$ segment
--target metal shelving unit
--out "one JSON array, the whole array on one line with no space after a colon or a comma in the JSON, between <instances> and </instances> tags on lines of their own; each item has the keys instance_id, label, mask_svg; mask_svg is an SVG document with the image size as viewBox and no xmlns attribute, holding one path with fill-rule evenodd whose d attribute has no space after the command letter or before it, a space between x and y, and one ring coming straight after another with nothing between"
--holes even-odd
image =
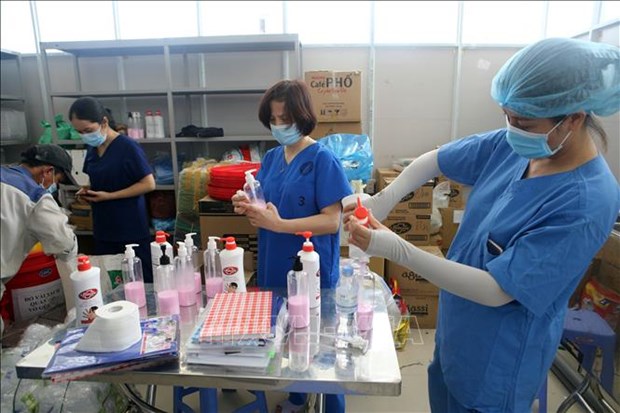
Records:
<instances>
[{"instance_id":1,"label":"metal shelving unit","mask_svg":"<svg viewBox=\"0 0 620 413\"><path fill-rule=\"evenodd\" d=\"M257 81L256 87L226 87L218 83L208 84L205 77L210 65L204 57L210 54L240 54L254 52L278 52L281 58L281 72L278 78L302 78L301 47L297 34L199 37L134 40L62 42L40 42L43 73L42 78L45 98L44 109L47 119L54 119L55 100L61 98L77 98L84 96L121 100L124 108L128 99L165 99L167 112L167 137L162 139L143 139L140 143L159 150L167 144L173 161L174 185L162 186L171 190L178 190L180 168L178 162L179 145L205 145L208 153L212 143L220 145L256 142L264 149L266 144L276 141L270 136L251 133L230 135L214 138L198 138L176 137L176 131L181 129L175 118L181 105L179 99L185 99L186 110L191 112L191 98L201 97L202 118L207 118L207 97L224 97L234 99L256 99L256 104L270 83ZM157 56L163 59L165 81L144 89L134 89L126 87L125 73L126 57ZM116 59L118 79L118 87L111 90L100 90L84 87L80 63L82 59L104 57ZM76 75L74 90L55 91L50 79L49 51L61 52L72 57L74 71ZM179 65L173 65L173 55L181 55L186 78L185 85L180 87L172 81ZM197 55L199 59L198 69L200 84L196 85L189 82L189 55ZM76 141L58 141L56 127L52 122L53 142L65 145L79 145ZM246 67L247 79L251 78L253 71L252 64Z\"/></svg>"},{"instance_id":2,"label":"metal shelving unit","mask_svg":"<svg viewBox=\"0 0 620 413\"><path fill-rule=\"evenodd\" d=\"M0 53L0 60L3 67L2 73L11 76L6 78L4 76L1 83L2 87L0 94L0 101L3 108L16 109L24 112L25 118L25 101L21 71L21 54L1 48ZM28 137L27 123L26 126L26 134L25 138L14 138L12 137L0 139L0 146L2 149L4 158L5 152L5 148L11 152L18 151L25 147L29 144ZM12 68L4 65L15 65Z\"/></svg>"}]
</instances>

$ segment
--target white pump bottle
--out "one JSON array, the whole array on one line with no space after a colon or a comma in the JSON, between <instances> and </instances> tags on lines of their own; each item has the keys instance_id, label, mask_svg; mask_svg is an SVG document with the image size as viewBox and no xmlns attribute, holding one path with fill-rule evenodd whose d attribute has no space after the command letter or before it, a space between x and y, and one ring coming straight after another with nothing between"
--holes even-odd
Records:
<instances>
[{"instance_id":1,"label":"white pump bottle","mask_svg":"<svg viewBox=\"0 0 620 413\"><path fill-rule=\"evenodd\" d=\"M196 294L202 294L202 285L200 269L200 261L199 250L194 244L193 236L197 233L187 233L185 236L185 246L187 250L187 255L191 258L193 273L195 289Z\"/></svg>"},{"instance_id":2,"label":"white pump bottle","mask_svg":"<svg viewBox=\"0 0 620 413\"><path fill-rule=\"evenodd\" d=\"M245 179L246 181L243 187L243 190L251 203L261 207L266 207L266 203L263 191L260 183L252 174L252 172L256 172L256 168L245 172Z\"/></svg>"},{"instance_id":3,"label":"white pump bottle","mask_svg":"<svg viewBox=\"0 0 620 413\"><path fill-rule=\"evenodd\" d=\"M244 252L243 248L237 246L234 236L220 239L226 241L225 248L224 250L220 252L220 259L222 270L222 275L225 292L246 292L243 259Z\"/></svg>"},{"instance_id":4,"label":"white pump bottle","mask_svg":"<svg viewBox=\"0 0 620 413\"><path fill-rule=\"evenodd\" d=\"M308 281L309 307L312 308L320 308L320 296L321 292L320 279L320 258L318 253L314 249L313 243L309 240L313 233L309 231L302 232L297 232L296 235L302 235L306 240L303 244L302 250L298 251L298 256L300 256L303 267L303 271L308 274Z\"/></svg>"},{"instance_id":5,"label":"white pump bottle","mask_svg":"<svg viewBox=\"0 0 620 413\"><path fill-rule=\"evenodd\" d=\"M217 293L223 292L223 284L222 273L219 262L219 258L220 252L217 247L216 240L220 240L220 238L215 236L208 236L208 244L203 256L205 280L205 285L206 295L208 300L213 299Z\"/></svg>"},{"instance_id":6,"label":"white pump bottle","mask_svg":"<svg viewBox=\"0 0 620 413\"><path fill-rule=\"evenodd\" d=\"M178 293L180 306L191 306L196 304L196 294L194 281L193 270L191 259L187 254L187 250L184 242L178 240L178 255L174 260L175 275L176 281L176 286Z\"/></svg>"}]
</instances>

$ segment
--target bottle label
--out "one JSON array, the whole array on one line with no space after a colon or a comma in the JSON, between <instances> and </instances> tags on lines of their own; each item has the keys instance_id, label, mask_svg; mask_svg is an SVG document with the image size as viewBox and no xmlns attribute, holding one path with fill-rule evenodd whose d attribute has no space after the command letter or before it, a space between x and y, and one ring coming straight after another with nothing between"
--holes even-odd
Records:
<instances>
[{"instance_id":1,"label":"bottle label","mask_svg":"<svg viewBox=\"0 0 620 413\"><path fill-rule=\"evenodd\" d=\"M92 289L88 289L78 294L78 297L83 300L88 300L96 296L98 292L99 291L95 288L90 288Z\"/></svg>"},{"instance_id":2,"label":"bottle label","mask_svg":"<svg viewBox=\"0 0 620 413\"><path fill-rule=\"evenodd\" d=\"M225 275L230 276L231 276L237 273L238 272L238 268L234 266L230 266L228 267L224 267L223 270L222 270Z\"/></svg>"}]
</instances>

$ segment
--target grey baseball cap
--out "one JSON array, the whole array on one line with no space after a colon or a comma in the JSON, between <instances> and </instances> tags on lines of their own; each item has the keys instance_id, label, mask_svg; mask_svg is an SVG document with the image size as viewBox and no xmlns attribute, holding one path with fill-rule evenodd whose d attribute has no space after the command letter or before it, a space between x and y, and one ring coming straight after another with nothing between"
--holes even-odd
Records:
<instances>
[{"instance_id":1,"label":"grey baseball cap","mask_svg":"<svg viewBox=\"0 0 620 413\"><path fill-rule=\"evenodd\" d=\"M72 175L72 171L73 167L72 162L72 158L66 150L59 146L54 144L38 144L29 148L21 154L23 161L36 161L54 166L55 168L63 171L65 178L61 183L69 185L78 185L75 179Z\"/></svg>"}]
</instances>

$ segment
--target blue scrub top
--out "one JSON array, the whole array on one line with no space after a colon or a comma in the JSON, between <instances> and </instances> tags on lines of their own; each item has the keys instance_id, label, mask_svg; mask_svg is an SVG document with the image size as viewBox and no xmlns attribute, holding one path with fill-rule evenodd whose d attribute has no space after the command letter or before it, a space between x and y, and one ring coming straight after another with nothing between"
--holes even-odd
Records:
<instances>
[{"instance_id":1,"label":"blue scrub top","mask_svg":"<svg viewBox=\"0 0 620 413\"><path fill-rule=\"evenodd\" d=\"M448 259L489 271L504 291L516 300L496 308L477 304L441 290L436 342L446 385L455 398L467 408L488 411L527 411L551 365L561 338L563 323L568 301L592 259L608 238L620 207L620 188L601 155L572 171L522 180L528 166L528 160L516 154L505 140L506 130L502 129L457 140L441 147L438 156L440 170L451 180L473 186L461 224L447 255ZM491 239L504 250L500 253L486 246Z\"/></svg>"},{"instance_id":2,"label":"blue scrub top","mask_svg":"<svg viewBox=\"0 0 620 413\"><path fill-rule=\"evenodd\" d=\"M83 170L89 176L91 189L95 191L103 191L112 192L124 189L136 183L146 176L153 173L144 152L137 142L126 136L120 134L109 145L101 158L98 154L96 148L88 147ZM140 196L96 203L92 203L94 238L102 241L127 242L149 238L149 226L144 194Z\"/></svg>"},{"instance_id":3,"label":"blue scrub top","mask_svg":"<svg viewBox=\"0 0 620 413\"><path fill-rule=\"evenodd\" d=\"M344 171L340 163L329 149L320 143L315 143L305 148L294 158L290 164L286 164L283 145L266 152L257 176L263 188L266 200L274 204L283 219L303 218L319 214L322 209L340 201L352 192ZM260 228L258 238L258 285L262 287L286 287L286 276L294 262L290 257L296 256L305 239L299 235L278 233ZM332 234L312 236L311 240L320 258L321 288L333 288L338 280L339 250L339 232Z\"/></svg>"}]
</instances>

